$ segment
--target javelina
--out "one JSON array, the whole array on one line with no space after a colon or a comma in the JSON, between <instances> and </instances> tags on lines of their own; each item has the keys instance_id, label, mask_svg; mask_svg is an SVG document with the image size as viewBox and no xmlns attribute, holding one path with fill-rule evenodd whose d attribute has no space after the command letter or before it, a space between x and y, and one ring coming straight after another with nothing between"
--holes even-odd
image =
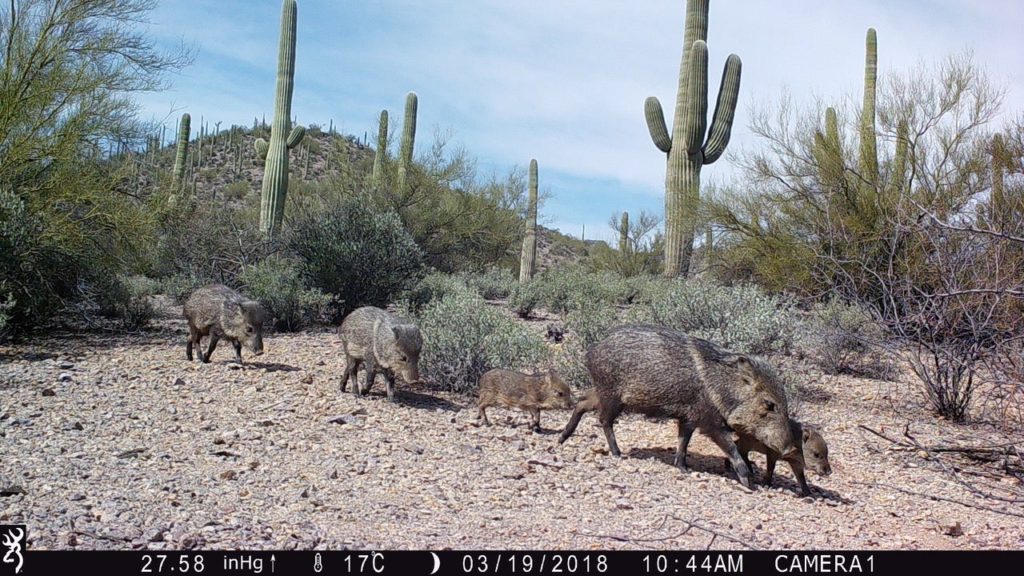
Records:
<instances>
[{"instance_id":1,"label":"javelina","mask_svg":"<svg viewBox=\"0 0 1024 576\"><path fill-rule=\"evenodd\" d=\"M583 413L597 410L611 454L620 455L612 427L615 419L624 409L653 416L676 418L678 426L678 444L674 465L686 470L685 460L688 444L694 430L699 429L713 440L727 455L741 483L751 489L749 468L740 455L732 437L732 430L752 436L786 457L798 457L799 453L788 422L788 407L785 391L770 368L754 358L722 350L709 342L662 327L645 325L629 325L614 328L605 339L589 347L586 356L586 365L594 386L577 405L560 438L563 443L574 431Z\"/></svg>"},{"instance_id":2,"label":"javelina","mask_svg":"<svg viewBox=\"0 0 1024 576\"><path fill-rule=\"evenodd\" d=\"M478 418L483 420L484 424L491 425L484 410L488 407L497 405L520 408L533 416L532 429L540 432L540 409L562 408L567 409L572 407L570 389L557 372L551 371L536 375L530 375L506 369L493 369L480 376L479 387Z\"/></svg>"},{"instance_id":3,"label":"javelina","mask_svg":"<svg viewBox=\"0 0 1024 576\"><path fill-rule=\"evenodd\" d=\"M189 330L186 352L188 360L193 360L193 345L196 347L201 361L207 364L220 338L224 338L230 341L234 348L237 362L242 364L241 349L243 344L258 356L263 354L262 329L266 314L259 303L245 298L233 290L223 285L215 284L197 289L184 304L183 312L188 322ZM200 340L206 335L210 336L209 347L204 355Z\"/></svg>"},{"instance_id":4,"label":"javelina","mask_svg":"<svg viewBox=\"0 0 1024 576\"><path fill-rule=\"evenodd\" d=\"M407 383L419 382L418 363L422 345L422 338L418 327L408 322L403 322L380 308L368 306L354 310L344 320L340 328L340 334L346 357L347 374L341 380L341 392L345 391L347 381L351 380L354 394L368 394L373 384L376 372L380 371L385 375L388 400L394 402L395 373L399 373ZM364 364L366 375L365 387L360 389L357 379L357 372L360 364Z\"/></svg>"},{"instance_id":5,"label":"javelina","mask_svg":"<svg viewBox=\"0 0 1024 576\"><path fill-rule=\"evenodd\" d=\"M816 429L802 424L794 419L790 419L790 428L800 450L801 458L783 458L790 466L800 486L802 496L810 495L810 490L805 478L804 471L805 467L823 476L831 475L831 470L828 458L828 446L824 439ZM735 442L738 450L747 465L752 469L749 459L749 453L753 451L766 454L767 458L765 477L765 485L772 485L775 466L781 455L768 447L754 437L743 434L738 434Z\"/></svg>"}]
</instances>

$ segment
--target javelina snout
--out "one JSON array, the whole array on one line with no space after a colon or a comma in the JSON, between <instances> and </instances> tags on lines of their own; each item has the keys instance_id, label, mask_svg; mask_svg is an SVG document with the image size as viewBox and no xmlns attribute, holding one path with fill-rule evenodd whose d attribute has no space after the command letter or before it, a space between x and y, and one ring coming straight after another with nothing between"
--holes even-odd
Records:
<instances>
[{"instance_id":1,"label":"javelina snout","mask_svg":"<svg viewBox=\"0 0 1024 576\"><path fill-rule=\"evenodd\" d=\"M480 377L479 386L478 418L486 425L490 425L486 412L487 407L498 405L519 408L532 415L532 428L536 431L540 430L540 409L572 408L572 397L571 390L558 373L552 370L540 375L531 375L504 369L492 369Z\"/></svg>"},{"instance_id":2,"label":"javelina snout","mask_svg":"<svg viewBox=\"0 0 1024 576\"><path fill-rule=\"evenodd\" d=\"M210 285L198 289L191 295L182 309L189 326L189 335L185 354L189 360L193 360L193 346L198 347L200 360L207 363L220 338L224 338L230 341L234 348L237 362L242 363L241 350L243 345L258 356L263 353L262 331L266 314L258 302L246 299L232 289L222 285ZM204 354L201 348L201 339L208 334L210 338L208 350Z\"/></svg>"}]
</instances>

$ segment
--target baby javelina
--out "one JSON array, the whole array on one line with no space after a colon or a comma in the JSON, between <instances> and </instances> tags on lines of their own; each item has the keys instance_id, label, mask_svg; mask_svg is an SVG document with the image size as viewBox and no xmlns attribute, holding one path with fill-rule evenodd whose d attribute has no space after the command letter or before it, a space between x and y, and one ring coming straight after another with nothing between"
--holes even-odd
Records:
<instances>
[{"instance_id":1,"label":"baby javelina","mask_svg":"<svg viewBox=\"0 0 1024 576\"><path fill-rule=\"evenodd\" d=\"M737 434L736 445L739 452L750 468L749 452L753 451L766 454L767 459L764 483L768 486L772 484L775 465L779 459L785 460L790 466L800 486L802 496L810 496L810 490L805 478L804 471L805 467L822 476L827 476L831 474L831 469L828 457L828 447L824 439L816 429L802 424L794 419L790 419L790 425L793 435L801 449L802 458L794 457L783 457L777 452L769 448L752 436L743 434Z\"/></svg>"},{"instance_id":2,"label":"baby javelina","mask_svg":"<svg viewBox=\"0 0 1024 576\"><path fill-rule=\"evenodd\" d=\"M536 432L540 432L540 409L573 408L571 390L558 373L552 370L541 374L531 375L505 369L492 369L484 374L479 380L479 410L478 417L487 425L491 425L484 410L488 407L497 405L520 408L532 415L532 429Z\"/></svg>"},{"instance_id":3,"label":"baby javelina","mask_svg":"<svg viewBox=\"0 0 1024 576\"><path fill-rule=\"evenodd\" d=\"M258 356L263 354L262 330L265 317L265 312L257 302L246 298L226 286L215 284L197 289L184 304L183 312L188 322L189 335L187 340L186 355L188 360L193 360L193 347L196 347L201 361L207 364L219 340L223 338L231 342L235 352L236 362L242 363L241 350L243 344ZM200 342L205 335L210 337L208 348L204 355Z\"/></svg>"}]
</instances>

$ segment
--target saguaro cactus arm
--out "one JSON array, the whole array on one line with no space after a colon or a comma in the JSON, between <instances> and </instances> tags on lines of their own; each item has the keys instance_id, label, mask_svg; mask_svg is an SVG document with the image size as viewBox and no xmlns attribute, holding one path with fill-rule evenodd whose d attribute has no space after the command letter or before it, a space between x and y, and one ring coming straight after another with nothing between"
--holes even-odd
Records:
<instances>
[{"instance_id":1,"label":"saguaro cactus arm","mask_svg":"<svg viewBox=\"0 0 1024 576\"><path fill-rule=\"evenodd\" d=\"M873 186L877 183L878 175L878 168L876 134L875 126L876 110L877 50L877 35L874 28L869 28L866 35L865 71L863 110L861 120L860 164L861 176L868 186Z\"/></svg>"},{"instance_id":2,"label":"saguaro cactus arm","mask_svg":"<svg viewBox=\"0 0 1024 576\"><path fill-rule=\"evenodd\" d=\"M413 152L416 129L416 119L418 107L418 98L415 92L411 92L407 95L405 109L405 116L403 120L403 131L400 146L400 153L398 173L398 188L403 194L406 190L408 173L412 165Z\"/></svg>"},{"instance_id":3,"label":"saguaro cactus arm","mask_svg":"<svg viewBox=\"0 0 1024 576\"><path fill-rule=\"evenodd\" d=\"M648 127L652 140L658 149L666 153L671 151L672 142L665 121L662 107L659 100L655 97L648 97L645 101L645 115Z\"/></svg>"},{"instance_id":4,"label":"saguaro cactus arm","mask_svg":"<svg viewBox=\"0 0 1024 576\"><path fill-rule=\"evenodd\" d=\"M305 126L297 125L292 130L287 138L286 145L288 149L293 149L301 143L305 135L306 131Z\"/></svg>"},{"instance_id":5,"label":"saguaro cactus arm","mask_svg":"<svg viewBox=\"0 0 1024 576\"><path fill-rule=\"evenodd\" d=\"M706 43L702 40L697 40L689 49L687 65L687 77L681 80L682 87L681 97L677 99L676 116L675 122L679 130L673 134L674 144L679 145L674 139L682 137L688 156L699 152L702 148L707 126L707 74L708 52Z\"/></svg>"},{"instance_id":6,"label":"saguaro cactus arm","mask_svg":"<svg viewBox=\"0 0 1024 576\"><path fill-rule=\"evenodd\" d=\"M723 154L730 139L738 98L742 66L740 58L734 54L730 54L725 65L714 114L707 140L703 146L704 158L704 164L710 164L714 162Z\"/></svg>"},{"instance_id":7,"label":"saguaro cactus arm","mask_svg":"<svg viewBox=\"0 0 1024 576\"><path fill-rule=\"evenodd\" d=\"M529 191L528 210L520 264L520 283L524 284L531 281L535 270L536 252L537 207L538 199L538 165L536 160L532 158L529 168Z\"/></svg>"},{"instance_id":8,"label":"saguaro cactus arm","mask_svg":"<svg viewBox=\"0 0 1024 576\"><path fill-rule=\"evenodd\" d=\"M183 180L184 176L188 150L190 133L190 114L184 113L180 119L174 168L172 179L172 186L176 189L180 186Z\"/></svg>"},{"instance_id":9,"label":"saguaro cactus arm","mask_svg":"<svg viewBox=\"0 0 1024 576\"><path fill-rule=\"evenodd\" d=\"M269 144L264 138L259 138L254 141L254 149L261 160L265 160L269 149Z\"/></svg>"}]
</instances>

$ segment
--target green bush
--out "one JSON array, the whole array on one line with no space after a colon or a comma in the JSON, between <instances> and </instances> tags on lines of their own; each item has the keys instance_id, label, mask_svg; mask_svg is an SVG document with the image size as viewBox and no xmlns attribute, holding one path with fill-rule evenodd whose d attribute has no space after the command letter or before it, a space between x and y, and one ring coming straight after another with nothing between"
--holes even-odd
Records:
<instances>
[{"instance_id":1,"label":"green bush","mask_svg":"<svg viewBox=\"0 0 1024 576\"><path fill-rule=\"evenodd\" d=\"M80 288L80 293L84 304L94 306L102 316L119 320L122 327L128 330L137 330L146 326L156 316L156 309L150 298L160 291L160 285L157 281L141 276L121 276L102 273L96 273L84 281Z\"/></svg>"},{"instance_id":2,"label":"green bush","mask_svg":"<svg viewBox=\"0 0 1024 576\"><path fill-rule=\"evenodd\" d=\"M303 283L300 262L279 256L271 256L262 262L245 270L239 278L248 296L259 301L271 316L274 328L280 331L296 331L322 320L330 307L331 297L314 288L307 288Z\"/></svg>"},{"instance_id":3,"label":"green bush","mask_svg":"<svg viewBox=\"0 0 1024 576\"><path fill-rule=\"evenodd\" d=\"M515 314L521 318L529 318L535 309L539 305L542 296L541 285L535 281L525 284L515 284L509 294L509 307Z\"/></svg>"},{"instance_id":4,"label":"green bush","mask_svg":"<svg viewBox=\"0 0 1024 576\"><path fill-rule=\"evenodd\" d=\"M456 291L427 306L419 317L419 325L423 333L424 345L420 367L425 379L447 390L462 393L476 392L480 375L493 368L521 369L535 367L547 357L547 347L542 338L488 304L480 296L468 291Z\"/></svg>"},{"instance_id":5,"label":"green bush","mask_svg":"<svg viewBox=\"0 0 1024 576\"><path fill-rule=\"evenodd\" d=\"M517 284L517 280L508 269L492 266L483 272L458 274L465 285L479 294L487 300L492 300L508 298L513 289Z\"/></svg>"},{"instance_id":6,"label":"green bush","mask_svg":"<svg viewBox=\"0 0 1024 576\"><path fill-rule=\"evenodd\" d=\"M618 324L617 311L614 306L598 303L590 303L566 314L564 322L572 334L564 342L555 358L556 367L567 383L579 389L589 386L589 377L585 363L585 353L590 346L604 338L610 329Z\"/></svg>"},{"instance_id":7,"label":"green bush","mask_svg":"<svg viewBox=\"0 0 1024 576\"><path fill-rule=\"evenodd\" d=\"M176 304L183 304L195 290L207 284L214 283L210 279L197 277L184 272L180 272L166 277L160 280L160 292L173 299Z\"/></svg>"},{"instance_id":8,"label":"green bush","mask_svg":"<svg viewBox=\"0 0 1024 576\"><path fill-rule=\"evenodd\" d=\"M650 285L641 299L641 303L632 310L630 320L666 326L713 342L734 351L757 354L788 350L792 343L795 318L791 305L786 299L770 295L754 285L722 286L706 280L695 279L686 281L675 281Z\"/></svg>"},{"instance_id":9,"label":"green bush","mask_svg":"<svg viewBox=\"0 0 1024 576\"><path fill-rule=\"evenodd\" d=\"M422 279L411 289L405 293L399 302L399 306L409 314L416 315L426 306L431 303L437 301L450 294L458 292L472 291L458 276L439 272L434 272L427 275Z\"/></svg>"},{"instance_id":10,"label":"green bush","mask_svg":"<svg viewBox=\"0 0 1024 576\"><path fill-rule=\"evenodd\" d=\"M2 305L3 325L0 329L0 340L16 335L25 333L49 319L53 313L61 307L63 300L74 295L79 273L79 265L74 259L49 240L44 233L42 222L28 212L23 201L15 194L0 189L0 301Z\"/></svg>"},{"instance_id":11,"label":"green bush","mask_svg":"<svg viewBox=\"0 0 1024 576\"><path fill-rule=\"evenodd\" d=\"M424 270L424 254L403 227L395 213L378 211L367 202L357 197L340 197L318 210L305 211L292 220L288 241L291 251L304 261L304 275L313 287L333 296L335 309L333 320L338 320L350 311L365 305L384 307L402 293L415 285Z\"/></svg>"}]
</instances>

